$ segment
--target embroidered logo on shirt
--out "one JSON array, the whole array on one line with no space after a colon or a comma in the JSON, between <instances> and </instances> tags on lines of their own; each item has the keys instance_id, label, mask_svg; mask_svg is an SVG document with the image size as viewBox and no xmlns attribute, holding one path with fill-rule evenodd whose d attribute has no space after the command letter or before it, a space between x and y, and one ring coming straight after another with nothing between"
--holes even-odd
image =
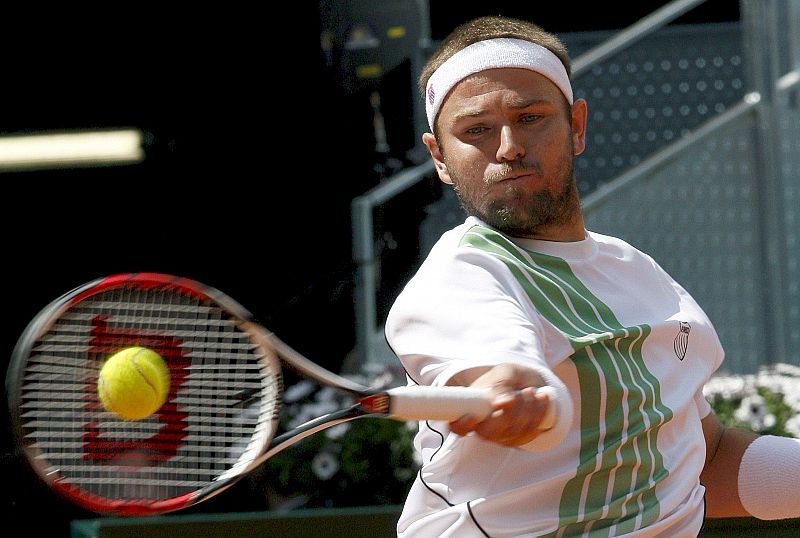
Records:
<instances>
[{"instance_id":1,"label":"embroidered logo on shirt","mask_svg":"<svg viewBox=\"0 0 800 538\"><path fill-rule=\"evenodd\" d=\"M679 331L674 340L674 350L676 355L680 360L684 359L687 351L688 345L689 334L691 330L691 325L687 322L679 321Z\"/></svg>"}]
</instances>

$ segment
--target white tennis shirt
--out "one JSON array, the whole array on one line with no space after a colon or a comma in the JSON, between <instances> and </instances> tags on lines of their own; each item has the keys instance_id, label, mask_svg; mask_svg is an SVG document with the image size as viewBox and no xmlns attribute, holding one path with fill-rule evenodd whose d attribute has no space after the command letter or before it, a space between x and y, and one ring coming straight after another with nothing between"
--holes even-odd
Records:
<instances>
[{"instance_id":1,"label":"white tennis shirt","mask_svg":"<svg viewBox=\"0 0 800 538\"><path fill-rule=\"evenodd\" d=\"M410 384L444 385L458 371L514 361L550 370L567 386L575 410L570 430L553 448L509 448L471 436L462 437L449 432L446 421L422 422L415 443L424 463L409 494L397 527L399 537L432 538L567 536L696 537L704 519L704 489L698 481L706 453L700 420L711 410L702 395L702 386L723 361L723 351L711 322L693 298L651 258L621 240L588 231L585 240L567 243L508 239L471 216L465 223L444 234L393 305L386 324L386 338L406 369Z\"/></svg>"}]
</instances>

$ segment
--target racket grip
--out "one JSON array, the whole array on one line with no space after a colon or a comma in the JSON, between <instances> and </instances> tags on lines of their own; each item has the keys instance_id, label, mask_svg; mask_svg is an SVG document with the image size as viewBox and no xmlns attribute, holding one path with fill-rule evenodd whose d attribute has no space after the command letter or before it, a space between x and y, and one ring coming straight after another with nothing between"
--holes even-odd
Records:
<instances>
[{"instance_id":1,"label":"racket grip","mask_svg":"<svg viewBox=\"0 0 800 538\"><path fill-rule=\"evenodd\" d=\"M554 425L557 417L558 405L558 394L556 390L553 386L546 385L536 389L536 393L543 393L547 395L549 400L549 404L545 413L545 414L537 428L544 431L551 429Z\"/></svg>"},{"instance_id":2,"label":"racket grip","mask_svg":"<svg viewBox=\"0 0 800 538\"><path fill-rule=\"evenodd\" d=\"M455 386L434 387L428 386L403 386L387 390L390 399L389 408L389 417L405 420L442 420L453 421L467 414L471 414L482 420L494 411L492 404L493 398L490 389ZM538 427L541 430L550 430L556 421L558 407L556 390L550 386L538 387L537 391L547 394L549 403L546 413Z\"/></svg>"},{"instance_id":3,"label":"racket grip","mask_svg":"<svg viewBox=\"0 0 800 538\"><path fill-rule=\"evenodd\" d=\"M470 413L480 419L487 417L493 410L492 402L493 398L490 389L486 389L456 386L433 387L429 386L403 386L390 389L386 391L390 398L389 409L389 417L406 420L443 420L452 421Z\"/></svg>"}]
</instances>

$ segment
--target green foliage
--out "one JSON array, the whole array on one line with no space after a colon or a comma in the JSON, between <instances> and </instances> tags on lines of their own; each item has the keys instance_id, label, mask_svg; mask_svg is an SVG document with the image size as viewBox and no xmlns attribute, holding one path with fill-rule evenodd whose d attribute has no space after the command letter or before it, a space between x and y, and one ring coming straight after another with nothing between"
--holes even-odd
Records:
<instances>
[{"instance_id":1,"label":"green foliage","mask_svg":"<svg viewBox=\"0 0 800 538\"><path fill-rule=\"evenodd\" d=\"M279 509L288 506L293 508L344 507L402 504L418 470L414 457L413 440L417 424L371 417L367 417L336 426L310 436L273 457L264 466L262 479L270 485L277 500L272 508ZM288 429L310 418L332 411L344 402L342 398L323 388L311 393L296 401L289 402L282 420L282 429Z\"/></svg>"},{"instance_id":2,"label":"green foliage","mask_svg":"<svg viewBox=\"0 0 800 538\"><path fill-rule=\"evenodd\" d=\"M800 368L786 364L778 364L764 367L756 375L717 375L705 387L704 394L715 413L725 425L749 429L761 434L794 437L800 436Z\"/></svg>"}]
</instances>

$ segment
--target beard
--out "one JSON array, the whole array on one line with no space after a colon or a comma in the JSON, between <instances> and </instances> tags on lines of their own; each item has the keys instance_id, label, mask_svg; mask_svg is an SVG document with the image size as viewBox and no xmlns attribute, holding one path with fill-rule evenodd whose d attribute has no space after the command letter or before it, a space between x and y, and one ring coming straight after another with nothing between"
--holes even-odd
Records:
<instances>
[{"instance_id":1,"label":"beard","mask_svg":"<svg viewBox=\"0 0 800 538\"><path fill-rule=\"evenodd\" d=\"M492 227L510 236L535 238L547 230L563 225L574 223L580 213L580 205L574 172L574 157L570 155L561 162L556 172L561 189L557 191L545 190L532 191L512 182L499 193L490 198L488 193L493 183L514 172L532 173L542 178L542 171L538 163L528 163L517 161L505 164L500 171L486 176L482 184L476 187L470 185L454 173L454 168L448 166L455 192L463 209L469 214L477 217Z\"/></svg>"}]
</instances>

